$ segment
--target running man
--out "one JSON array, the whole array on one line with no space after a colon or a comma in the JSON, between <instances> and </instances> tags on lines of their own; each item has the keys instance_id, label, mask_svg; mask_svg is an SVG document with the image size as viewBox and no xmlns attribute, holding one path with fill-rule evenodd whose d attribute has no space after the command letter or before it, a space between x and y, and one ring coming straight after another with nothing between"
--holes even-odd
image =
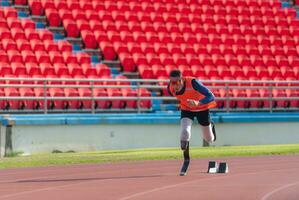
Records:
<instances>
[{"instance_id":1,"label":"running man","mask_svg":"<svg viewBox=\"0 0 299 200\"><path fill-rule=\"evenodd\" d=\"M201 126L204 140L209 143L216 141L216 134L214 125L210 117L210 113L209 109L216 107L215 97L211 91L196 79L192 77L183 77L179 70L173 70L170 74L170 81L168 85L168 90L169 94L175 97L179 100L181 112L181 133L180 138L181 148L183 151L184 159L184 163L181 170L180 175L185 176L190 162L189 149L189 143L191 135L191 127L195 116L198 122Z\"/></svg>"}]
</instances>

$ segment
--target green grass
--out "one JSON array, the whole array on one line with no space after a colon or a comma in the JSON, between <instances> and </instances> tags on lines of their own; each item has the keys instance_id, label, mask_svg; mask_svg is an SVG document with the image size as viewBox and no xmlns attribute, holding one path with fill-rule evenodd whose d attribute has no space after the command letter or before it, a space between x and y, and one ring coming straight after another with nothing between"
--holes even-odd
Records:
<instances>
[{"instance_id":1,"label":"green grass","mask_svg":"<svg viewBox=\"0 0 299 200\"><path fill-rule=\"evenodd\" d=\"M65 153L37 154L28 156L22 156L14 155L14 157L7 157L0 160L0 169L8 168L29 167L54 166L74 164L101 163L108 163L128 161L157 160L167 160L182 159L182 154L180 148L163 148L161 149L146 149L124 150L114 151L116 150L92 152L78 153L71 153L73 152ZM269 145L247 146L233 146L211 147L199 147L201 148L192 147L190 151L192 158L208 158L238 156L246 156L269 155L299 154L299 144L294 144L290 145Z\"/></svg>"}]
</instances>

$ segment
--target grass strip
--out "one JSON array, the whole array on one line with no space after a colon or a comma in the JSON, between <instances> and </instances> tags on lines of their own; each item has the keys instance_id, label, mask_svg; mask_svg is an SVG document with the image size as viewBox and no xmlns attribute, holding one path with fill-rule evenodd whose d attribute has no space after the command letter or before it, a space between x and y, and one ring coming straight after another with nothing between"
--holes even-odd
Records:
<instances>
[{"instance_id":1,"label":"grass strip","mask_svg":"<svg viewBox=\"0 0 299 200\"><path fill-rule=\"evenodd\" d=\"M12 157L7 157L0 159L0 169L28 167L56 166L76 164L115 163L116 162L133 161L156 160L169 160L182 159L182 151L178 148L161 148L157 149L144 149L122 150L116 150L75 153L77 152L58 153L36 154L28 156L21 156L17 155ZM278 155L299 154L299 144L289 144L287 145L266 145L244 146L231 146L209 147L191 147L190 153L192 158L217 158L221 157L244 156L273 155Z\"/></svg>"}]
</instances>

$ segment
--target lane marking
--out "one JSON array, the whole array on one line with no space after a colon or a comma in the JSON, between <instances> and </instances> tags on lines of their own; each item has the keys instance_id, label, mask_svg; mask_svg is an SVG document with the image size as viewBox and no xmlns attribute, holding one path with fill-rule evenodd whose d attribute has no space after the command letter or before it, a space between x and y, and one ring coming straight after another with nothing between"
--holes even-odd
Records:
<instances>
[{"instance_id":1,"label":"lane marking","mask_svg":"<svg viewBox=\"0 0 299 200\"><path fill-rule=\"evenodd\" d=\"M284 185L273 190L265 194L261 199L262 200L266 200L270 198L268 197L270 197L274 194L281 191L293 186L299 184L299 181L296 182Z\"/></svg>"},{"instance_id":2,"label":"lane marking","mask_svg":"<svg viewBox=\"0 0 299 200\"><path fill-rule=\"evenodd\" d=\"M204 178L203 178L199 180L188 181L183 183L175 184L162 187L158 187L150 190L148 190L131 195L120 198L119 200L126 200L145 195L155 192L165 190L170 188L174 188L180 186L195 183L200 182L204 180L209 180L216 179L225 178L228 176L218 176L220 177ZM234 174L229 177L235 176L246 175L247 175L264 173L281 171L290 170L298 170L298 168L289 168L287 169L283 169L271 170L255 172L244 173Z\"/></svg>"}]
</instances>

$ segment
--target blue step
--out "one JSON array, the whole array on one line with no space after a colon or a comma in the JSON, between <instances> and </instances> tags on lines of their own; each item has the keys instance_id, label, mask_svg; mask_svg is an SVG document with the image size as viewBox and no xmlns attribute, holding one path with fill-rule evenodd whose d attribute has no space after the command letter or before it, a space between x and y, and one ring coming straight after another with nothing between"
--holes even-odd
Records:
<instances>
[{"instance_id":1,"label":"blue step","mask_svg":"<svg viewBox=\"0 0 299 200\"><path fill-rule=\"evenodd\" d=\"M59 33L54 33L54 40L60 40L64 39L63 35L62 35Z\"/></svg>"},{"instance_id":2,"label":"blue step","mask_svg":"<svg viewBox=\"0 0 299 200\"><path fill-rule=\"evenodd\" d=\"M282 2L282 8L288 8L292 6L288 3L290 2Z\"/></svg>"},{"instance_id":3,"label":"blue step","mask_svg":"<svg viewBox=\"0 0 299 200\"><path fill-rule=\"evenodd\" d=\"M18 17L21 18L27 18L28 16L26 12L22 11L18 11Z\"/></svg>"},{"instance_id":4,"label":"blue step","mask_svg":"<svg viewBox=\"0 0 299 200\"><path fill-rule=\"evenodd\" d=\"M44 29L45 28L44 24L40 22L36 22L36 29Z\"/></svg>"},{"instance_id":5,"label":"blue step","mask_svg":"<svg viewBox=\"0 0 299 200\"><path fill-rule=\"evenodd\" d=\"M116 75L120 74L119 73L117 69L113 67L109 68L111 69L111 74Z\"/></svg>"},{"instance_id":6,"label":"blue step","mask_svg":"<svg viewBox=\"0 0 299 200\"><path fill-rule=\"evenodd\" d=\"M10 6L9 2L7 1L2 1L0 5L3 7L7 7Z\"/></svg>"},{"instance_id":7,"label":"blue step","mask_svg":"<svg viewBox=\"0 0 299 200\"><path fill-rule=\"evenodd\" d=\"M168 104L164 106L164 109L168 111L176 111L178 109L176 104Z\"/></svg>"},{"instance_id":8,"label":"blue step","mask_svg":"<svg viewBox=\"0 0 299 200\"><path fill-rule=\"evenodd\" d=\"M93 55L92 57L91 55L91 62L94 63L99 63L99 60L97 55Z\"/></svg>"},{"instance_id":9,"label":"blue step","mask_svg":"<svg viewBox=\"0 0 299 200\"><path fill-rule=\"evenodd\" d=\"M81 49L81 47L77 44L73 44L72 47L73 45L73 50L74 52L82 50Z\"/></svg>"}]
</instances>

